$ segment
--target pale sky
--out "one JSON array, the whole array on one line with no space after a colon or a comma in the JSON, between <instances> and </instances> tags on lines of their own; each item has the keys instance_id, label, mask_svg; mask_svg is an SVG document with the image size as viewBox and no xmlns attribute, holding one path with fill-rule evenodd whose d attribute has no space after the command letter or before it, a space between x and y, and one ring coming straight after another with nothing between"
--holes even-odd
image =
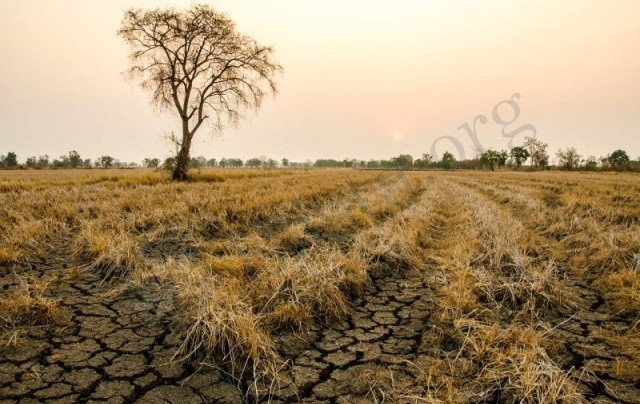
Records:
<instances>
[{"instance_id":1,"label":"pale sky","mask_svg":"<svg viewBox=\"0 0 640 404\"><path fill-rule=\"evenodd\" d=\"M622 147L634 158L640 155L640 1L557 1L333 0L313 1L291 0L213 0L206 1L235 20L240 30L273 47L285 71L279 79L279 94L241 124L214 137L203 132L197 136L192 154L210 157L287 157L296 161L320 158L386 158L403 152L418 156L431 150L432 141L441 136L454 136L464 144L469 157L474 151L466 133L457 128L482 113L488 121L476 129L484 147L507 148L507 144L492 116L493 106L519 92L520 115L507 132L527 123L535 126L539 138L549 143L551 151L573 145L584 155L602 155ZM171 154L171 146L163 137L177 129L173 111L161 112L150 104L150 96L120 74L126 69L128 49L116 33L125 8L133 7L188 7L192 1L146 0L0 0L0 155L13 149L21 162L30 155L48 154L53 158L74 149L90 159L106 153L126 161ZM503 104L502 119L511 120L510 110ZM437 151L455 148L443 141Z\"/></svg>"}]
</instances>

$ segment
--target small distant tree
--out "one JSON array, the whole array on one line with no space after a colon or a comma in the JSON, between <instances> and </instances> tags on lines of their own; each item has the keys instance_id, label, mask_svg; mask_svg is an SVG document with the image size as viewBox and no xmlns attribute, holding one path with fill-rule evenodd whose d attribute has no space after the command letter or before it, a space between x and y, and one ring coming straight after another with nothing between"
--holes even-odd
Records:
<instances>
[{"instance_id":1,"label":"small distant tree","mask_svg":"<svg viewBox=\"0 0 640 404\"><path fill-rule=\"evenodd\" d=\"M441 163L442 167L445 169L451 169L456 161L456 160L455 156L451 153L447 151L445 151L442 158Z\"/></svg>"},{"instance_id":2,"label":"small distant tree","mask_svg":"<svg viewBox=\"0 0 640 404\"><path fill-rule=\"evenodd\" d=\"M143 166L147 168L157 168L160 164L160 160L157 158L145 158L143 161Z\"/></svg>"},{"instance_id":3,"label":"small distant tree","mask_svg":"<svg viewBox=\"0 0 640 404\"><path fill-rule=\"evenodd\" d=\"M189 168L199 168L201 167L197 158L195 157L191 157L189 161Z\"/></svg>"},{"instance_id":4,"label":"small distant tree","mask_svg":"<svg viewBox=\"0 0 640 404\"><path fill-rule=\"evenodd\" d=\"M524 147L528 150L531 160L531 166L535 168L539 168L548 166L549 157L547 153L548 144L544 143L543 142L532 137L525 137Z\"/></svg>"},{"instance_id":5,"label":"small distant tree","mask_svg":"<svg viewBox=\"0 0 640 404\"><path fill-rule=\"evenodd\" d=\"M396 167L409 168L413 167L413 158L411 155L407 154L401 154L398 156L391 158L392 166Z\"/></svg>"},{"instance_id":6,"label":"small distant tree","mask_svg":"<svg viewBox=\"0 0 640 404\"><path fill-rule=\"evenodd\" d=\"M107 155L103 155L96 160L96 165L99 167L106 168L110 168L114 166L115 160L113 157Z\"/></svg>"},{"instance_id":7,"label":"small distant tree","mask_svg":"<svg viewBox=\"0 0 640 404\"><path fill-rule=\"evenodd\" d=\"M276 93L275 75L282 69L274 59L272 47L259 45L254 39L239 32L231 19L207 5L195 5L183 12L170 9L140 10L134 8L126 12L118 33L131 47L131 76L140 79L143 88L151 91L155 103L162 107L175 109L181 121L182 137L173 139L178 148L172 175L174 180L186 180L193 137L205 121L213 120L214 128L220 129L225 121L237 123L245 110L259 107L265 95L269 92Z\"/></svg>"},{"instance_id":8,"label":"small distant tree","mask_svg":"<svg viewBox=\"0 0 640 404\"><path fill-rule=\"evenodd\" d=\"M172 170L175 165L175 158L171 157L168 157L163 161L162 168L168 170Z\"/></svg>"},{"instance_id":9,"label":"small distant tree","mask_svg":"<svg viewBox=\"0 0 640 404\"><path fill-rule=\"evenodd\" d=\"M83 162L83 167L88 169L92 168L92 163L91 159L85 159Z\"/></svg>"},{"instance_id":10,"label":"small distant tree","mask_svg":"<svg viewBox=\"0 0 640 404\"><path fill-rule=\"evenodd\" d=\"M239 168L243 166L243 160L238 158L231 158L227 160L227 162L230 167Z\"/></svg>"},{"instance_id":11,"label":"small distant tree","mask_svg":"<svg viewBox=\"0 0 640 404\"><path fill-rule=\"evenodd\" d=\"M286 168L287 167L289 166L289 159L285 158L282 158L281 162L282 166Z\"/></svg>"},{"instance_id":12,"label":"small distant tree","mask_svg":"<svg viewBox=\"0 0 640 404\"><path fill-rule=\"evenodd\" d=\"M82 166L83 162L83 161L80 155L77 151L73 150L68 153L68 163L71 168L77 168Z\"/></svg>"},{"instance_id":13,"label":"small distant tree","mask_svg":"<svg viewBox=\"0 0 640 404\"><path fill-rule=\"evenodd\" d=\"M269 158L266 162L266 167L270 169L278 167L277 166L277 161L271 158Z\"/></svg>"},{"instance_id":14,"label":"small distant tree","mask_svg":"<svg viewBox=\"0 0 640 404\"><path fill-rule=\"evenodd\" d=\"M40 169L47 168L49 165L49 156L47 155L42 155L38 157L36 165L38 166L36 167Z\"/></svg>"},{"instance_id":15,"label":"small distant tree","mask_svg":"<svg viewBox=\"0 0 640 404\"><path fill-rule=\"evenodd\" d=\"M502 167L506 165L510 155L509 151L505 150L500 150L502 151L498 152L498 166Z\"/></svg>"},{"instance_id":16,"label":"small distant tree","mask_svg":"<svg viewBox=\"0 0 640 404\"><path fill-rule=\"evenodd\" d=\"M197 168L201 168L205 166L206 164L206 158L203 156L200 156L196 157L192 157L190 160L189 167Z\"/></svg>"},{"instance_id":17,"label":"small distant tree","mask_svg":"<svg viewBox=\"0 0 640 404\"><path fill-rule=\"evenodd\" d=\"M628 168L630 161L630 159L626 151L619 149L610 154L607 159L609 164L613 169L618 171L623 170Z\"/></svg>"},{"instance_id":18,"label":"small distant tree","mask_svg":"<svg viewBox=\"0 0 640 404\"><path fill-rule=\"evenodd\" d=\"M60 156L59 160L61 164L61 168L71 168L69 156L67 155L63 155L61 156Z\"/></svg>"},{"instance_id":19,"label":"small distant tree","mask_svg":"<svg viewBox=\"0 0 640 404\"><path fill-rule=\"evenodd\" d=\"M589 171L593 171L597 170L598 164L597 158L594 156L588 156L584 161L584 169Z\"/></svg>"},{"instance_id":20,"label":"small distant tree","mask_svg":"<svg viewBox=\"0 0 640 404\"><path fill-rule=\"evenodd\" d=\"M379 168L380 166L380 161L378 160L369 160L368 162L367 160L366 167L369 168Z\"/></svg>"},{"instance_id":21,"label":"small distant tree","mask_svg":"<svg viewBox=\"0 0 640 404\"><path fill-rule=\"evenodd\" d=\"M14 168L18 166L17 156L15 152L8 152L6 156L3 157L3 165L8 168Z\"/></svg>"},{"instance_id":22,"label":"small distant tree","mask_svg":"<svg viewBox=\"0 0 640 404\"><path fill-rule=\"evenodd\" d=\"M25 162L26 167L31 168L36 168L37 166L37 160L35 156L34 156L26 158L26 164Z\"/></svg>"},{"instance_id":23,"label":"small distant tree","mask_svg":"<svg viewBox=\"0 0 640 404\"><path fill-rule=\"evenodd\" d=\"M421 168L426 168L431 164L433 159L431 155L432 154L424 153L426 154L422 154L421 158L418 159L414 161L413 165L416 167Z\"/></svg>"},{"instance_id":24,"label":"small distant tree","mask_svg":"<svg viewBox=\"0 0 640 404\"><path fill-rule=\"evenodd\" d=\"M217 165L217 160L214 158L207 160L207 166L210 167L216 167Z\"/></svg>"},{"instance_id":25,"label":"small distant tree","mask_svg":"<svg viewBox=\"0 0 640 404\"><path fill-rule=\"evenodd\" d=\"M254 168L260 167L262 164L262 160L259 158L253 158L246 160L245 165L245 166L249 167Z\"/></svg>"},{"instance_id":26,"label":"small distant tree","mask_svg":"<svg viewBox=\"0 0 640 404\"><path fill-rule=\"evenodd\" d=\"M545 154L540 158L538 167L540 168L544 168L548 169L550 167L549 156L548 154Z\"/></svg>"},{"instance_id":27,"label":"small distant tree","mask_svg":"<svg viewBox=\"0 0 640 404\"><path fill-rule=\"evenodd\" d=\"M312 164L316 167L322 168L327 167L344 167L346 159L345 161L340 161L333 159L318 159Z\"/></svg>"},{"instance_id":28,"label":"small distant tree","mask_svg":"<svg viewBox=\"0 0 640 404\"><path fill-rule=\"evenodd\" d=\"M530 157L530 153L529 152L526 148L519 146L518 146L511 149L510 156L513 162L516 166L518 168L520 168L525 161Z\"/></svg>"},{"instance_id":29,"label":"small distant tree","mask_svg":"<svg viewBox=\"0 0 640 404\"><path fill-rule=\"evenodd\" d=\"M488 165L491 170L491 171L495 171L495 166L498 165L501 160L502 157L500 152L493 150L489 149L481 154L480 159L484 164Z\"/></svg>"},{"instance_id":30,"label":"small distant tree","mask_svg":"<svg viewBox=\"0 0 640 404\"><path fill-rule=\"evenodd\" d=\"M558 161L560 167L566 170L572 170L578 168L582 157L577 151L575 147L571 147L564 150L560 149L556 154Z\"/></svg>"}]
</instances>

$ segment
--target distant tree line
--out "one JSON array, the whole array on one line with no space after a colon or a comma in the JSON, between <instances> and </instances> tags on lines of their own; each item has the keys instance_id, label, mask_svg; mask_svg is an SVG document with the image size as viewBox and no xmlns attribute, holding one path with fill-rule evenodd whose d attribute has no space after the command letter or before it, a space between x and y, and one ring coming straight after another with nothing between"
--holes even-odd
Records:
<instances>
[{"instance_id":1,"label":"distant tree line","mask_svg":"<svg viewBox=\"0 0 640 404\"><path fill-rule=\"evenodd\" d=\"M77 151L74 150L53 160L47 155L28 157L23 163L19 162L15 152L9 152L5 155L0 155L0 168L5 169L79 169L102 168L135 168L142 167L147 168L174 169L176 162L175 158L171 157L163 160L155 157L145 158L140 164L135 162L125 162L108 155L101 156L94 160L88 159L83 159ZM312 167L313 163L309 160L303 163L290 162L286 157L278 161L264 156L243 160L239 158L208 159L204 156L190 157L188 168L204 168L208 167L231 168L239 168L243 167L254 168L264 168L289 167L293 168Z\"/></svg>"},{"instance_id":2,"label":"distant tree line","mask_svg":"<svg viewBox=\"0 0 640 404\"><path fill-rule=\"evenodd\" d=\"M626 151L620 149L599 158L592 156L583 158L574 147L559 150L556 154L556 164L552 165L547 150L548 144L533 138L526 138L523 145L515 147L510 150L497 150L489 149L482 152L472 159L457 160L451 152L445 151L438 162L429 154L424 154L418 159L414 160L412 156L407 154L401 154L388 160L350 161L318 160L315 166L346 167L356 167L379 169L478 169L495 170L499 168L518 170L548 170L552 169L563 170L612 171L640 171L640 157L635 160L630 159Z\"/></svg>"},{"instance_id":3,"label":"distant tree line","mask_svg":"<svg viewBox=\"0 0 640 404\"><path fill-rule=\"evenodd\" d=\"M104 168L133 168L141 166L137 163L133 162L124 162L107 155L102 156L94 160L83 158L77 151L73 150L67 154L55 159L51 159L48 155L32 156L27 158L21 165L17 159L16 153L10 152L5 156L0 156L0 167L5 169L18 168L44 169L48 168L59 169Z\"/></svg>"},{"instance_id":4,"label":"distant tree line","mask_svg":"<svg viewBox=\"0 0 640 404\"><path fill-rule=\"evenodd\" d=\"M439 161L429 154L424 154L416 160L410 154L401 154L390 159L374 160L344 159L318 159L314 161L294 162L286 158L277 160L263 156L243 160L239 158L208 159L204 156L190 157L189 168L260 168L264 169L285 168L350 168L373 169L477 169L494 170L498 169L533 170L556 169L560 170L615 171L640 171L640 158L633 161L625 151L620 149L600 157L580 155L575 147L558 150L555 155L557 164L551 165L546 143L534 138L525 138L523 145L514 147L510 150L485 150L472 159L457 160L451 152L445 151ZM46 155L28 157L23 164L19 163L16 153L12 152L0 156L0 169L43 169L133 168L140 167L173 170L176 163L175 158L160 159L152 157L144 159L141 164L121 161L108 155L104 155L94 160L82 158L78 152L74 150L53 160Z\"/></svg>"}]
</instances>

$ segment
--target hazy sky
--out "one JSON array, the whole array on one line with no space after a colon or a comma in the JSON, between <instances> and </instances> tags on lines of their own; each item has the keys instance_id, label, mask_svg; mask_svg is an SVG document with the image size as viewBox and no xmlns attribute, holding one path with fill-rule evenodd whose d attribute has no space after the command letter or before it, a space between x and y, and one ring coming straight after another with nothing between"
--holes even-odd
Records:
<instances>
[{"instance_id":1,"label":"hazy sky","mask_svg":"<svg viewBox=\"0 0 640 404\"><path fill-rule=\"evenodd\" d=\"M312 1L219 0L207 2L232 17L242 31L273 47L285 71L279 80L279 94L239 126L214 137L200 132L193 154L211 157L287 157L298 161L323 157L385 158L400 153L419 154L430 151L433 141L442 135L457 137L466 147L468 156L474 152L466 132L457 128L480 114L487 116L487 123L476 128L484 147L507 148L507 141L492 116L494 105L520 92L518 120L506 129L508 133L527 123L535 126L539 137L549 143L551 150L575 145L583 155L600 155L624 147L633 157L640 155L640 1L532 1L334 0ZM128 63L126 46L116 34L124 9L131 7L188 7L191 1L61 0L0 0L0 155L14 149L22 162L29 155L49 154L53 158L73 148L90 159L106 153L127 161L138 161L147 156L168 156L172 148L164 137L177 127L172 111L160 112L149 103L149 96L121 75ZM507 104L499 112L505 121L513 119ZM443 140L437 150L455 149Z\"/></svg>"}]
</instances>

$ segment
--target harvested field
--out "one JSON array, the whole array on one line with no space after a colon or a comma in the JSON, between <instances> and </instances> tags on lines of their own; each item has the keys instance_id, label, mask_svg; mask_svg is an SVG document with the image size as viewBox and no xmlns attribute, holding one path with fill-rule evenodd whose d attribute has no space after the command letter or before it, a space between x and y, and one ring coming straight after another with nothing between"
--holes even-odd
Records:
<instances>
[{"instance_id":1,"label":"harvested field","mask_svg":"<svg viewBox=\"0 0 640 404\"><path fill-rule=\"evenodd\" d=\"M632 174L322 170L202 170L188 183L171 183L163 173L144 170L0 171L0 398L8 402L39 401L182 402L611 402L640 403L640 177Z\"/></svg>"}]
</instances>

